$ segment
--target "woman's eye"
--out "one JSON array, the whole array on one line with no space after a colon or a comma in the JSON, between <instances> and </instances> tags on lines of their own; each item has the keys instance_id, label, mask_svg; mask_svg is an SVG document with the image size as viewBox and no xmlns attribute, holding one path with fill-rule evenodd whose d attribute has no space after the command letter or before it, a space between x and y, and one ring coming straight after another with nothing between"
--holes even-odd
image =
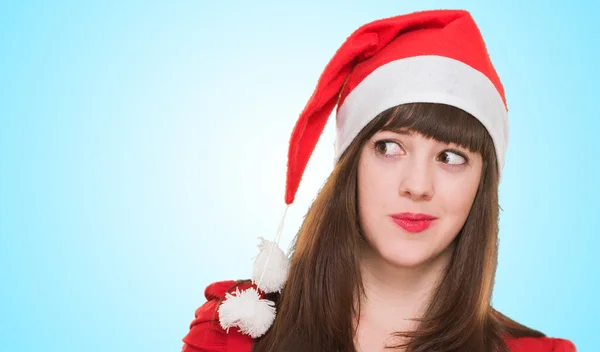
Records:
<instances>
[{"instance_id":1,"label":"woman's eye","mask_svg":"<svg viewBox=\"0 0 600 352\"><path fill-rule=\"evenodd\" d=\"M440 159L441 161L450 165L460 165L465 164L467 160L462 156L456 153L449 151L445 151L440 155Z\"/></svg>"},{"instance_id":2,"label":"woman's eye","mask_svg":"<svg viewBox=\"0 0 600 352\"><path fill-rule=\"evenodd\" d=\"M381 154L385 156L392 156L399 153L402 149L401 148L396 142L388 141L379 141L375 143L375 148L377 152L377 153Z\"/></svg>"}]
</instances>

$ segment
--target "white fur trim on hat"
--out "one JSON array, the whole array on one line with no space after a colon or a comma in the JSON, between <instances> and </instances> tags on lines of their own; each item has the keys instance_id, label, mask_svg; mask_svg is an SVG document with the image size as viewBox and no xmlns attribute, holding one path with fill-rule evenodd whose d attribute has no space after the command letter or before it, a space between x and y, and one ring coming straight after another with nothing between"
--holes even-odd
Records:
<instances>
[{"instance_id":1,"label":"white fur trim on hat","mask_svg":"<svg viewBox=\"0 0 600 352\"><path fill-rule=\"evenodd\" d=\"M359 83L348 95L340 107L337 116L336 129L335 158L336 162L344 151L363 128L380 113L399 104L423 102L448 104L464 110L478 119L486 128L493 140L496 150L499 170L502 170L509 137L508 114L501 95L488 77L472 67L458 60L442 56L432 55L423 55L396 60L380 66Z\"/></svg>"}]
</instances>

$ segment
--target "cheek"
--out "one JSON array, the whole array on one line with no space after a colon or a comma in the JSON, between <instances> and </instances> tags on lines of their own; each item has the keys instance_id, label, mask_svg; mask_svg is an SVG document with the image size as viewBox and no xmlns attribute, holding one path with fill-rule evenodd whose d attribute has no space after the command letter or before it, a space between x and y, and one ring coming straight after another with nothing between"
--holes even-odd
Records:
<instances>
[{"instance_id":1,"label":"cheek","mask_svg":"<svg viewBox=\"0 0 600 352\"><path fill-rule=\"evenodd\" d=\"M444 206L445 210L444 212L448 218L449 224L452 228L452 232L458 232L462 227L471 210L474 199L476 195L478 184L478 180L473 179L472 183L466 182L462 182L449 187L443 191L438 193L438 196Z\"/></svg>"},{"instance_id":2,"label":"cheek","mask_svg":"<svg viewBox=\"0 0 600 352\"><path fill-rule=\"evenodd\" d=\"M386 221L386 214L397 205L398 194L395 187L396 181L393 174L383 169L381 165L368 160L359 165L358 174L358 213L360 225L368 239L370 235L389 232Z\"/></svg>"},{"instance_id":3,"label":"cheek","mask_svg":"<svg viewBox=\"0 0 600 352\"><path fill-rule=\"evenodd\" d=\"M393 184L393 178L385 170L381 170L381 166L368 160L360 162L358 172L358 204L361 216L366 216L369 214L380 213L385 210L385 205L388 199L394 197Z\"/></svg>"}]
</instances>

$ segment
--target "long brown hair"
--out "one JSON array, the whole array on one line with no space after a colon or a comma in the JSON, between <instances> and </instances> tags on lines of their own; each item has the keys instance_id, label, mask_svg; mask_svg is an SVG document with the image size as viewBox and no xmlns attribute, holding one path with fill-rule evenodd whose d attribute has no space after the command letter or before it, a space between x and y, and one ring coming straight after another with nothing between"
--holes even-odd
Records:
<instances>
[{"instance_id":1,"label":"long brown hair","mask_svg":"<svg viewBox=\"0 0 600 352\"><path fill-rule=\"evenodd\" d=\"M499 213L498 194L499 174L493 142L484 126L475 118L462 110L449 105L429 103L401 104L382 113L364 128L340 158L331 174L311 206L294 241L289 277L281 294L275 295L277 315L272 328L255 343L254 352L286 351L355 351L353 318L360 315L360 305L356 305L358 295L364 294L359 265L359 254L366 243L361 231L357 210L357 177L359 156L365 142L378 131L407 129L445 143L455 143L483 156L482 176L472 207L464 225L454 241L455 249L444 276L436 288L433 297L415 331L397 332L396 335L407 338L407 344L392 347L404 347L411 352L452 351L507 351L503 337L544 336L541 332L523 326L496 311L490 306L498 255L498 223Z\"/></svg>"}]
</instances>

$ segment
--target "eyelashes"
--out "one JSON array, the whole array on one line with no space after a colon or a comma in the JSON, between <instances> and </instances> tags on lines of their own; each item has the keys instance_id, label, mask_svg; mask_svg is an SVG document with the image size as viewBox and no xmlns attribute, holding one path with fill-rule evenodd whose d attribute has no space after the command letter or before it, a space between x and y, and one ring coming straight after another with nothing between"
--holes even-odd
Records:
<instances>
[{"instance_id":1,"label":"eyelashes","mask_svg":"<svg viewBox=\"0 0 600 352\"><path fill-rule=\"evenodd\" d=\"M402 152L404 149L398 141L387 139L372 141L372 148L377 155L384 158L392 158L397 157L398 151ZM451 167L461 167L469 163L469 158L462 152L458 150L450 148L445 150L438 155L437 160Z\"/></svg>"}]
</instances>

